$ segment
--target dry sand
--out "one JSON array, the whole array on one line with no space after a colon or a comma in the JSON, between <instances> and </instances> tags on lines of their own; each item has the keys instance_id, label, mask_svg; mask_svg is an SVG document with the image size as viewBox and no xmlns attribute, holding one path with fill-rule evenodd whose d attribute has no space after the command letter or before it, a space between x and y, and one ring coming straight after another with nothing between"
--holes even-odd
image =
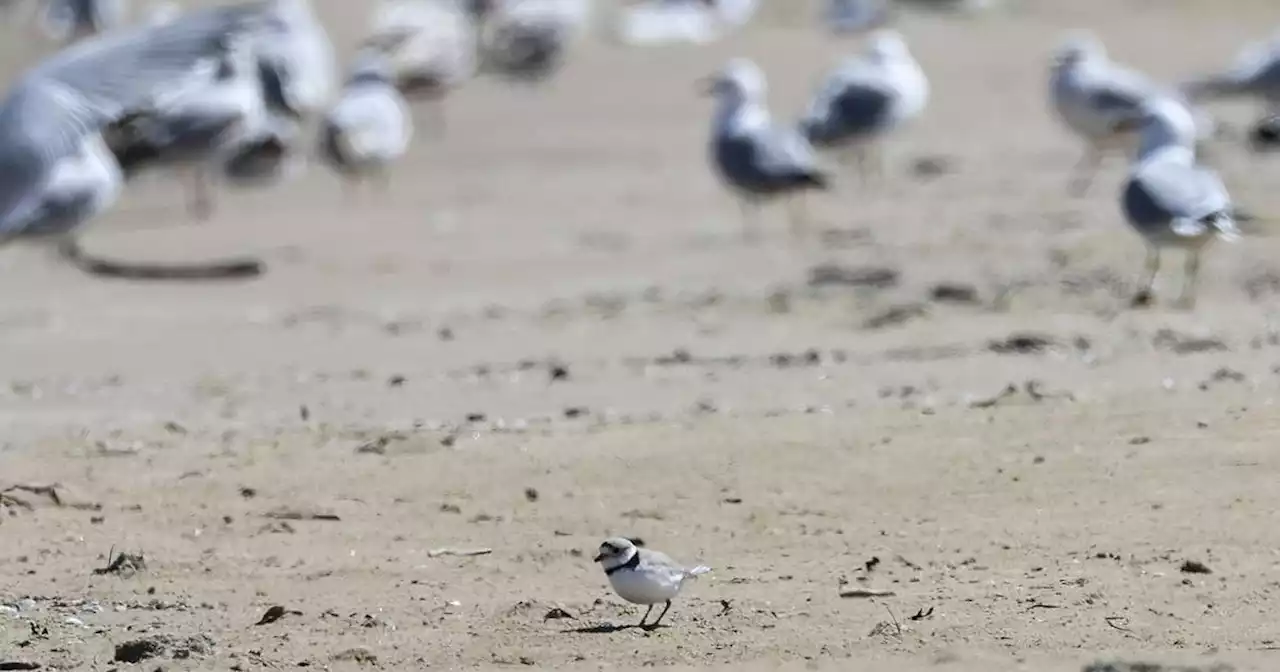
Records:
<instances>
[{"instance_id":1,"label":"dry sand","mask_svg":"<svg viewBox=\"0 0 1280 672\"><path fill-rule=\"evenodd\" d=\"M903 26L935 86L928 117L893 147L891 177L883 188L862 191L852 179L812 204L823 242L791 246L780 211L764 244L739 242L737 212L705 167L708 102L692 95L692 81L732 55L755 55L771 77L777 113L795 114L816 78L848 45L778 18L720 46L643 51L585 44L562 76L539 90L479 80L449 100L444 134L424 130L390 190L351 204L321 170L274 191L228 194L211 223L188 224L172 181L141 184L86 244L100 252L158 259L256 251L272 266L266 278L242 284L164 286L93 280L24 248L0 256L0 486L59 483L58 498L13 489L0 514L0 603L21 609L0 615L0 659L105 670L117 644L142 637L208 635L147 662L180 669L336 668L787 669L1073 670L1108 655L1274 669L1280 644L1276 409L1280 340L1272 307L1280 288L1276 243L1265 237L1210 250L1197 311L1126 310L1143 249L1119 219L1115 197L1124 166L1111 163L1088 198L1068 199L1064 189L1079 149L1045 112L1045 56L1063 27L1096 26L1118 58L1166 78L1229 61L1239 40L1268 33L1280 13L1258 2L1038 2L1012 14L975 19L910 18ZM614 597L589 557L604 536L635 535L678 558L715 567L675 603L666 628L647 633L627 628L642 612ZM1225 143L1214 156L1243 204L1280 213L1280 164ZM823 263L893 271L875 287L810 287L810 271ZM354 41L359 2L321 2L341 44ZM145 569L96 575L111 549L145 555ZM944 302L929 298L939 282L973 288L972 301ZM920 158L942 159L949 171L927 180L910 169ZM842 599L839 592L860 586L895 592L891 598ZM493 550L479 557L432 556L441 548ZM1252 119L1248 106L1216 108L1237 124ZM254 627L273 604L297 613ZM1181 572L1190 559L1213 573ZM334 520L278 520L321 513Z\"/></svg>"}]
</instances>

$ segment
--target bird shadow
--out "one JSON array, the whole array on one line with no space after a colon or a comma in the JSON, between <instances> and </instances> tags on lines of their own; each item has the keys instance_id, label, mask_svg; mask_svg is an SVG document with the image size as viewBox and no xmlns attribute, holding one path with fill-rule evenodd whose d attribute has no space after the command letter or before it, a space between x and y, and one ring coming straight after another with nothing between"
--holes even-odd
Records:
<instances>
[{"instance_id":1,"label":"bird shadow","mask_svg":"<svg viewBox=\"0 0 1280 672\"><path fill-rule=\"evenodd\" d=\"M610 634L627 630L639 629L647 632L651 632L657 629L670 627L664 624L660 624L656 626L648 625L642 626L638 624L617 625L611 624L599 624L599 625L580 627L566 630L565 633L584 634Z\"/></svg>"}]
</instances>

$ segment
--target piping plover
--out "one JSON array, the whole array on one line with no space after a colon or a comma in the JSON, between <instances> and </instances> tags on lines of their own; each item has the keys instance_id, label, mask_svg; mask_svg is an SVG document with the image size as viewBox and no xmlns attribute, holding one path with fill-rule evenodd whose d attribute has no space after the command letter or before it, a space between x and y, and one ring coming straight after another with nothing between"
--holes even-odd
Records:
<instances>
[{"instance_id":1,"label":"piping plover","mask_svg":"<svg viewBox=\"0 0 1280 672\"><path fill-rule=\"evenodd\" d=\"M687 569L663 553L638 547L630 539L615 537L603 541L594 560L601 564L615 592L624 599L635 604L649 605L638 626L652 628L657 626L670 608L672 599L678 595L685 580L711 571L710 567L702 565ZM656 620L647 626L645 622L655 605L664 602L665 607Z\"/></svg>"}]
</instances>

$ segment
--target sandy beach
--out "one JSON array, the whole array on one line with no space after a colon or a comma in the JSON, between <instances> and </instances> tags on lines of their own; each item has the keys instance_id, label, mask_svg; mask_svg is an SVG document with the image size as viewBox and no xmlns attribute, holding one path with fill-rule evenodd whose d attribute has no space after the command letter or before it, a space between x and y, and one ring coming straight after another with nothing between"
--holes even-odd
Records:
<instances>
[{"instance_id":1,"label":"sandy beach","mask_svg":"<svg viewBox=\"0 0 1280 672\"><path fill-rule=\"evenodd\" d=\"M255 253L270 267L260 279L219 284L166 284L92 279L32 248L5 249L0 272L0 661L38 662L46 669L112 669L118 645L152 641L146 669L389 669L1077 671L1094 660L1119 659L1270 670L1280 661L1280 545L1277 541L1280 245L1265 232L1208 251L1196 310L1129 309L1145 252L1117 209L1124 161L1110 161L1084 199L1066 193L1080 147L1047 110L1047 56L1066 28L1095 28L1116 59L1170 81L1229 63L1240 44L1280 26L1280 7L1259 3L1084 1L1024 3L1014 10L964 19L908 14L900 26L933 84L928 113L890 146L886 182L866 188L850 173L809 203L817 231L807 242L789 240L784 208L769 210L762 242L741 241L738 211L706 165L710 101L695 95L694 81L737 54L754 57L768 75L774 114L791 119L833 61L860 43L819 33L806 12L767 7L757 26L714 46L630 50L594 40L576 46L563 73L539 88L479 78L445 101L443 129L422 109L413 150L388 187L349 198L321 167L273 190L225 192L210 222L189 222L176 180L144 179L84 240L98 254L168 260ZM713 566L677 599L663 629L630 629L644 611L617 598L592 558L601 539L632 535L682 561ZM1224 138L1210 158L1244 208L1280 214L1280 161ZM320 12L345 54L359 37L362 3L318 0ZM1211 108L1239 133L1258 113L1248 103ZM30 63L37 47L9 43L5 72ZM1179 264L1169 263L1164 296L1176 293ZM112 567L121 551L143 560Z\"/></svg>"}]
</instances>

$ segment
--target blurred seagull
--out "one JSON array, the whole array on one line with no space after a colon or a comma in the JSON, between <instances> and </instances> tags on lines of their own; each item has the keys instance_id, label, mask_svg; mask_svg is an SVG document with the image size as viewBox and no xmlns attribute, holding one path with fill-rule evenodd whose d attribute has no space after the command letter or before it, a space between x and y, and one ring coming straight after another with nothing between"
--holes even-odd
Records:
<instances>
[{"instance_id":1,"label":"blurred seagull","mask_svg":"<svg viewBox=\"0 0 1280 672\"><path fill-rule=\"evenodd\" d=\"M1140 142L1138 154L1122 193L1122 209L1128 222L1143 238L1148 248L1144 281L1133 301L1134 305L1143 306L1152 303L1154 281L1159 270L1162 250L1169 248L1182 249L1185 254L1185 269L1183 289L1178 304L1188 308L1193 305L1201 251L1212 239L1235 240L1241 235L1233 216L1231 200L1220 178L1212 171L1197 165L1194 151L1195 121L1184 105L1172 98L1156 98L1144 105L1140 115L1125 124L1140 128Z\"/></svg>"},{"instance_id":2,"label":"blurred seagull","mask_svg":"<svg viewBox=\"0 0 1280 672\"><path fill-rule=\"evenodd\" d=\"M93 35L111 30L123 24L127 13L127 6L125 0L44 0L44 7L40 14L40 24L46 35L55 40L62 42L74 41Z\"/></svg>"},{"instance_id":3,"label":"blurred seagull","mask_svg":"<svg viewBox=\"0 0 1280 672\"><path fill-rule=\"evenodd\" d=\"M393 70L396 86L407 99L440 102L450 91L472 78L477 70L477 27L467 10L456 0L382 0L372 17L369 31L362 44L385 53ZM437 104L435 110L438 126L443 127L443 113Z\"/></svg>"},{"instance_id":4,"label":"blurred seagull","mask_svg":"<svg viewBox=\"0 0 1280 672\"><path fill-rule=\"evenodd\" d=\"M254 46L256 79L263 105L261 112L230 144L229 155L222 164L223 176L236 186L270 186L284 178L300 174L306 166L301 147L304 137L302 125L323 113L337 87L336 62L333 48L327 33L312 12L308 0L271 0L273 21L255 35Z\"/></svg>"},{"instance_id":5,"label":"blurred seagull","mask_svg":"<svg viewBox=\"0 0 1280 672\"><path fill-rule=\"evenodd\" d=\"M889 0L827 0L825 12L823 18L826 25L837 34L859 33L883 26L891 19Z\"/></svg>"},{"instance_id":6,"label":"blurred seagull","mask_svg":"<svg viewBox=\"0 0 1280 672\"><path fill-rule=\"evenodd\" d=\"M1055 52L1050 76L1051 98L1055 111L1068 128L1086 142L1085 154L1076 168L1076 175L1071 184L1071 192L1080 196L1087 192L1106 152L1117 149L1126 149L1132 138L1125 130L1127 120L1139 114L1142 103L1155 92L1153 84L1138 73L1114 65L1108 60L1104 47L1091 34L1078 33L1070 36Z\"/></svg>"},{"instance_id":7,"label":"blurred seagull","mask_svg":"<svg viewBox=\"0 0 1280 672\"><path fill-rule=\"evenodd\" d=\"M925 75L897 31L883 30L872 36L866 56L849 59L828 77L812 101L800 124L802 132L815 147L835 149L842 155L853 154L864 183L872 170L883 176L883 161L879 147L882 140L903 124L919 116L927 103L929 88Z\"/></svg>"},{"instance_id":8,"label":"blurred seagull","mask_svg":"<svg viewBox=\"0 0 1280 672\"><path fill-rule=\"evenodd\" d=\"M754 63L745 59L734 59L718 74L704 81L704 91L717 98L710 147L711 160L719 176L739 198L743 213L744 238L751 239L756 236L758 209L763 202L779 196L800 196L800 192L827 189L827 177L818 166L811 146L795 128L774 125L764 104L766 85L764 75ZM800 201L792 200L791 232L793 236L801 236L808 225Z\"/></svg>"},{"instance_id":9,"label":"blurred seagull","mask_svg":"<svg viewBox=\"0 0 1280 672\"><path fill-rule=\"evenodd\" d=\"M476 29L466 10L455 2L447 0L382 0L371 19L369 30L362 44L386 53L397 80L397 85L407 97L439 97L447 89L463 83L474 74L476 67Z\"/></svg>"},{"instance_id":10,"label":"blurred seagull","mask_svg":"<svg viewBox=\"0 0 1280 672\"><path fill-rule=\"evenodd\" d=\"M359 182L369 175L377 176L385 187L389 165L402 157L407 150L412 136L412 126L406 102L395 86L391 66L380 53L367 52L361 55L337 102L324 118L319 147L322 159L351 184Z\"/></svg>"},{"instance_id":11,"label":"blurred seagull","mask_svg":"<svg viewBox=\"0 0 1280 672\"><path fill-rule=\"evenodd\" d=\"M202 86L147 114L138 115L106 135L127 176L149 167L182 168L189 178L188 213L201 220L212 215L213 179L222 176L238 187L274 184L281 178L302 171L301 157L294 150L302 137L301 126L310 116L318 115L334 89L332 51L328 37L311 12L307 0L267 0L260 4L263 20L221 58L216 72Z\"/></svg>"},{"instance_id":12,"label":"blurred seagull","mask_svg":"<svg viewBox=\"0 0 1280 672\"><path fill-rule=\"evenodd\" d=\"M255 3L194 11L170 23L91 38L69 47L23 74L0 105L0 237L11 235L29 222L39 209L60 161L85 150L86 139L127 114L165 104L169 97L187 91L197 70L224 49L230 35L245 32L262 13L261 5Z\"/></svg>"},{"instance_id":13,"label":"blurred seagull","mask_svg":"<svg viewBox=\"0 0 1280 672\"><path fill-rule=\"evenodd\" d=\"M254 259L229 259L175 265L108 260L85 253L80 247L79 236L86 224L112 207L121 193L124 181L122 171L102 138L97 133L84 136L78 151L59 160L53 170L51 178L42 190L37 207L0 237L0 244L11 241L51 244L61 259L85 272L99 276L126 277L136 279L174 279L183 280L244 278L261 275L262 263Z\"/></svg>"},{"instance_id":14,"label":"blurred seagull","mask_svg":"<svg viewBox=\"0 0 1280 672\"><path fill-rule=\"evenodd\" d=\"M1248 45L1237 56L1235 61L1227 70L1190 81L1183 86L1183 90L1193 99L1209 99L1248 96L1256 97L1264 103L1267 114L1280 114L1280 32L1268 40Z\"/></svg>"},{"instance_id":15,"label":"blurred seagull","mask_svg":"<svg viewBox=\"0 0 1280 672\"><path fill-rule=\"evenodd\" d=\"M272 63L257 58L257 79L263 106L254 123L247 124L236 138L229 139L226 157L222 164L222 176L235 186L246 187L257 187L274 185L282 179L300 174L304 170L305 161L298 149L303 137L302 125L306 118L303 111L295 107L293 101L286 95L284 74Z\"/></svg>"},{"instance_id":16,"label":"blurred seagull","mask_svg":"<svg viewBox=\"0 0 1280 672\"><path fill-rule=\"evenodd\" d=\"M479 37L480 69L520 81L537 81L547 78L557 70L571 41L581 34L588 20L590 7L589 0L500 0L484 11Z\"/></svg>"},{"instance_id":17,"label":"blurred seagull","mask_svg":"<svg viewBox=\"0 0 1280 672\"><path fill-rule=\"evenodd\" d=\"M303 117L319 115L328 107L338 86L336 58L331 40L312 10L309 0L265 0L266 15L268 19L260 29L253 32L251 36L253 50L260 62L277 74L281 96L290 108Z\"/></svg>"},{"instance_id":18,"label":"blurred seagull","mask_svg":"<svg viewBox=\"0 0 1280 672\"><path fill-rule=\"evenodd\" d=\"M656 45L683 42L695 44L706 44L720 39L733 30L745 24L758 8L759 0L642 0L622 9L616 21L616 37L623 43L629 45Z\"/></svg>"},{"instance_id":19,"label":"blurred seagull","mask_svg":"<svg viewBox=\"0 0 1280 672\"><path fill-rule=\"evenodd\" d=\"M99 135L95 133L81 137L79 149L55 162L50 178L40 191L36 206L22 217L11 221L9 226L0 233L0 243L16 240L63 242L84 224L113 206L122 190L123 176L119 166Z\"/></svg>"},{"instance_id":20,"label":"blurred seagull","mask_svg":"<svg viewBox=\"0 0 1280 672\"><path fill-rule=\"evenodd\" d=\"M260 132L266 124L266 105L257 60L244 42L229 48L217 61L216 68L199 88L194 88L147 113L125 120L108 131L108 139L126 175L132 176L147 168L170 168L185 173L190 185L187 201L188 214L201 220L210 218L213 208L213 180L220 168L219 164L228 159L246 136Z\"/></svg>"},{"instance_id":21,"label":"blurred seagull","mask_svg":"<svg viewBox=\"0 0 1280 672\"><path fill-rule=\"evenodd\" d=\"M1055 51L1050 79L1050 96L1054 110L1069 129L1086 142L1085 154L1077 165L1069 191L1078 196L1087 193L1106 152L1117 151L1131 152L1136 139L1127 121L1142 113L1142 105L1148 100L1156 97L1183 105L1193 116L1197 139L1205 139L1213 133L1213 120L1190 108L1190 101L1183 99L1180 93L1159 86L1141 74L1114 64L1109 60L1101 43L1089 33L1074 33Z\"/></svg>"}]
</instances>

